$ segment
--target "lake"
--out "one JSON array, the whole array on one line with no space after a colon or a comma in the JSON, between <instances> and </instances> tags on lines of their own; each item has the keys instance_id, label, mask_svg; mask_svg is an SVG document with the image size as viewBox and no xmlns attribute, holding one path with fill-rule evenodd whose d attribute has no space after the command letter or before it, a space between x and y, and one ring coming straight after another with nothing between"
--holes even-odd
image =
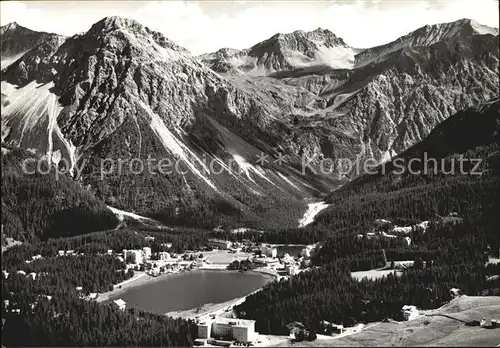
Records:
<instances>
[{"instance_id":1,"label":"lake","mask_svg":"<svg viewBox=\"0 0 500 348\"><path fill-rule=\"evenodd\" d=\"M186 310L194 308L210 303L220 303L244 296L260 288L270 281L272 277L256 272L251 272L195 270L172 275L160 276L159 280L132 288L110 299L120 298L127 302L127 308L134 307L160 314L164 314L173 311Z\"/></svg>"}]
</instances>

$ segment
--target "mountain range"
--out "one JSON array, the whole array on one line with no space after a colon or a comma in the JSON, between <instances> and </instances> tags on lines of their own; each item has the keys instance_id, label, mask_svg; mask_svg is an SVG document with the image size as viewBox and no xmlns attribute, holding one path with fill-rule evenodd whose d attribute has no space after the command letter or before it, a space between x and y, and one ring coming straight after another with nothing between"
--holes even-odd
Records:
<instances>
[{"instance_id":1,"label":"mountain range","mask_svg":"<svg viewBox=\"0 0 500 348\"><path fill-rule=\"evenodd\" d=\"M468 19L422 27L386 45L365 49L352 48L329 30L297 31L287 34L278 34L247 49L239 50L226 48L197 57L164 36L131 19L108 17L96 23L85 33L69 37L33 31L11 22L0 30L2 50L2 144L29 149L58 167L68 164L69 176L107 205L153 217L168 223L214 227L218 225L281 228L296 226L305 209L305 200L324 196L361 173L338 166L342 158L353 162L373 159L378 163L390 160L425 138L435 127L455 113L491 100L499 95L499 31ZM129 164L136 158L144 162L149 158L157 159L152 172L141 170L139 175L128 165L120 171L116 166L118 158ZM158 160L164 158L178 160L181 170L160 174ZM327 173L319 171L329 163Z\"/></svg>"}]
</instances>

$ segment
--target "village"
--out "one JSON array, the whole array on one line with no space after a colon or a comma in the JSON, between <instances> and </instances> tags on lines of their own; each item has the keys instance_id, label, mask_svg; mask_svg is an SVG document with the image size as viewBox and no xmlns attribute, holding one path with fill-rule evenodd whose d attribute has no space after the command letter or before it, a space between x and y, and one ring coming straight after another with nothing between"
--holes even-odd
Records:
<instances>
[{"instance_id":1,"label":"village","mask_svg":"<svg viewBox=\"0 0 500 348\"><path fill-rule=\"evenodd\" d=\"M107 300L118 289L125 289L128 285L141 278L156 278L196 270L229 270L242 272L249 271L265 273L277 280L286 279L311 269L311 259L322 247L321 243L288 247L297 247L300 251L291 255L286 252L280 252L280 246L267 243L258 243L244 239L239 242L217 239L209 239L202 250L187 250L180 254L171 251L173 243L161 243L161 251L154 252L148 246L137 249L125 249L118 252L110 249L104 254L113 256L125 264L125 272L133 271L133 277L113 286L115 290L109 294L91 293L84 294L82 286L76 286L75 290L80 292L82 298L100 301ZM321 332L315 332L299 321L288 323L289 336L262 335L255 331L255 321L236 317L232 309L245 298L219 308L191 317L197 324L198 336L194 343L198 346L267 346L286 341L291 342L314 341L319 338L339 338L359 333L375 324L360 324L350 327L345 327L341 324L322 320L320 324ZM425 233L429 226L429 220L410 226L398 226L385 219L376 219L372 230L363 235L357 235L356 238L396 238L401 234L409 247L412 241L407 235L417 228ZM354 278L375 278L397 272L413 266L413 261L399 261L391 265L386 259L387 266L382 269L352 272ZM411 304L402 306L400 320L411 321L427 315L434 315ZM495 318L479 318L465 324L471 326L478 326L486 328L496 328L500 325ZM126 310L127 304L124 300L113 295L110 303L122 310ZM71 250L59 250L56 257L77 257L84 254ZM456 213L440 218L446 223L454 223L460 219ZM449 295L452 300L462 296L460 289L452 288ZM19 269L17 273L33 279L43 274L27 273ZM42 258L42 255L34 255L31 260L24 261L28 264ZM154 242L154 237L146 236L145 242ZM10 275L3 271L5 278Z\"/></svg>"}]
</instances>

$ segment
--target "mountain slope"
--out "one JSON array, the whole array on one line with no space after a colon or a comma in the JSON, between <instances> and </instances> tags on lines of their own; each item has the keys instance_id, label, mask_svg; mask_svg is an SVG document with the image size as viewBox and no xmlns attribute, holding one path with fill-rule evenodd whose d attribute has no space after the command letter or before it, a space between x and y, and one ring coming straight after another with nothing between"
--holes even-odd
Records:
<instances>
[{"instance_id":1,"label":"mountain slope","mask_svg":"<svg viewBox=\"0 0 500 348\"><path fill-rule=\"evenodd\" d=\"M52 50L31 50L2 72L2 89L8 92L7 104L2 113L2 140L13 145L38 149L50 159L55 156L85 185L90 185L101 198L114 207L166 219L211 225L223 222L226 215L232 220L255 225L264 221L261 212L268 211L268 205L281 207L287 211L286 218L295 224L305 207L300 198L335 188L336 181L327 177L303 175L298 167L299 157L279 167L273 163L281 148L282 139L280 134L286 125L280 117L272 114L285 103L265 103L227 81L200 63L183 48L134 21L111 16L95 24L87 33L71 37ZM167 158L173 170L158 176L159 161ZM259 165L256 161L261 152L268 157L267 164ZM150 156L155 162L149 171L146 167L146 161ZM129 163L142 164L143 169L138 172ZM198 221L192 218L193 214L201 214ZM119 166L118 159L127 164ZM113 168L104 168L112 162Z\"/></svg>"},{"instance_id":2,"label":"mountain slope","mask_svg":"<svg viewBox=\"0 0 500 348\"><path fill-rule=\"evenodd\" d=\"M355 55L352 66L346 69L336 69L331 66L321 65L299 68L286 66L266 77L256 77L228 72L224 76L250 89L254 85L269 94L277 93L276 98L287 99L289 104L295 106L291 110L291 131L303 150L309 157L353 160L357 158L359 162L372 158L380 162L386 161L422 139L438 124L457 111L473 106L499 95L498 63L499 59L498 38L498 29L486 27L470 20L460 20L455 22L422 27L389 44L364 50ZM292 91L301 91L300 97L292 98ZM313 127L318 131L312 136L306 131ZM212 61L203 55L202 60L211 66ZM349 171L350 178L362 173ZM274 86L285 86L279 91L273 91ZM262 43L257 46L267 47Z\"/></svg>"},{"instance_id":3,"label":"mountain slope","mask_svg":"<svg viewBox=\"0 0 500 348\"><path fill-rule=\"evenodd\" d=\"M250 76L240 69L227 73L214 72L172 41L132 20L111 16L98 22L86 33L63 40L45 40L2 71L2 103L8 104L2 111L2 141L12 145L38 149L59 166L65 165L76 179L88 186L110 206L173 223L192 223L207 227L225 224L253 227L284 227L296 225L306 208L303 198L320 197L361 172L345 164L372 158L381 163L422 139L439 123L457 111L478 104L498 95L498 37L490 30L469 30L475 23L464 21L451 23L442 31L443 24L432 26L429 32L462 33L437 35L430 41L417 30L396 49L380 49L370 64L355 66L354 51L331 32L324 30L277 35L245 52L254 54L261 67L275 72L268 76ZM349 51L349 69L337 69L333 57L318 54L324 47ZM167 159L168 173L160 173L160 159ZM231 56L239 53L227 49L219 54ZM146 162L153 157L152 169ZM266 163L257 162L263 155Z\"/></svg>"},{"instance_id":4,"label":"mountain slope","mask_svg":"<svg viewBox=\"0 0 500 348\"><path fill-rule=\"evenodd\" d=\"M118 220L105 204L70 178L64 175L58 175L45 164L37 161L39 154L2 146L2 182L1 186L2 222L2 243L4 235L23 242L34 242L51 238L72 236L100 230L115 228L118 224ZM36 173L37 163L45 174Z\"/></svg>"},{"instance_id":5,"label":"mountain slope","mask_svg":"<svg viewBox=\"0 0 500 348\"><path fill-rule=\"evenodd\" d=\"M63 39L64 37L56 34L34 31L19 25L15 22L13 22L0 28L1 65L1 70L7 67L33 48L43 43L48 40L54 41L58 39Z\"/></svg>"},{"instance_id":6,"label":"mountain slope","mask_svg":"<svg viewBox=\"0 0 500 348\"><path fill-rule=\"evenodd\" d=\"M403 225L418 223L438 215L446 215L451 212L456 212L462 216L482 219L483 230L492 232L496 239L491 245L498 245L498 234L493 232L498 224L498 214L494 213L500 204L498 191L500 179L498 167L498 158L500 151L500 101L495 99L476 107L461 111L452 116L438 126L423 140L390 161L372 169L372 173L363 175L330 194L326 200L330 205L315 218L314 226L363 233L373 225L373 221L381 218L398 221ZM460 165L460 157L465 158Z\"/></svg>"}]
</instances>

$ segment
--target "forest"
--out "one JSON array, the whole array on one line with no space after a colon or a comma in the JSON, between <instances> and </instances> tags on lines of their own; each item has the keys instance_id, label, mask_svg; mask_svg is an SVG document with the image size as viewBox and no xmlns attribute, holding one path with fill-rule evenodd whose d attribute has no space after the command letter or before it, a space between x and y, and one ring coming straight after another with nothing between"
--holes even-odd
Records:
<instances>
[{"instance_id":1,"label":"forest","mask_svg":"<svg viewBox=\"0 0 500 348\"><path fill-rule=\"evenodd\" d=\"M84 189L81 185L64 175L56 177L55 168L42 167L43 171L47 169L48 174L41 174L37 171L33 174L28 174L23 171L23 163L26 163L29 171L34 170L35 162L23 162L29 158L33 159L39 157L26 151L16 148L5 148L2 144L1 169L2 178L1 187L2 217L1 221L4 234L22 242L33 242L58 237L65 237L113 228L118 224L117 218L107 207L103 202L95 198L92 193Z\"/></svg>"},{"instance_id":2,"label":"forest","mask_svg":"<svg viewBox=\"0 0 500 348\"><path fill-rule=\"evenodd\" d=\"M421 252L413 254L413 250L391 249L386 253L389 260L401 259L414 261L415 266L396 275L392 274L377 280L364 279L359 281L351 277L350 272L366 268L358 266L360 262L353 264L350 260L362 260L362 250L376 249L375 245L366 245L351 237L351 242L338 246L333 239L327 242L315 260L322 267L315 267L289 279L268 284L263 290L252 295L236 309L241 317L256 320L256 330L263 333L287 334L286 324L293 321L300 321L315 331L320 330L320 321L325 320L347 326L392 318L396 320L401 320L401 307L406 304L412 304L423 309L438 307L450 299L449 290L456 286L468 295L500 295L500 279L487 279L492 275L500 274L500 264L484 265L489 251L486 237L477 222L466 221L458 225L436 225L430 228L421 239L419 248L427 248L429 252L423 261ZM342 246L349 246L345 251Z\"/></svg>"},{"instance_id":3,"label":"forest","mask_svg":"<svg viewBox=\"0 0 500 348\"><path fill-rule=\"evenodd\" d=\"M2 153L2 223L5 234L23 242L2 253L2 282L2 316L5 320L2 332L2 344L6 346L190 346L197 334L194 322L129 309L123 312L110 305L103 305L83 298L90 293L107 291L120 282L133 276L133 271L125 271L124 263L106 252L150 246L153 252L168 250L175 253L202 249L209 238L282 244L310 244L320 242L321 248L312 255L310 268L290 278L270 283L235 308L239 316L256 320L256 332L288 335L286 324L298 320L317 333L322 319L345 326L389 319L401 319L401 307L408 303L424 309L438 307L450 299L449 288L459 288L467 295L500 295L500 279L491 276L500 274L500 264L486 264L490 256L500 257L500 179L498 168L498 103L485 111L486 116L476 123L470 121L469 113L459 114L458 121L447 121L425 141L409 149L401 158L422 157L425 151L444 161L448 167L460 153L466 157L483 159L480 169L483 175L433 173L414 175L392 173L392 161L378 168L386 174L364 175L328 195L326 202L331 205L316 217L316 222L305 228L294 228L304 205L272 192L257 200L233 181L236 201L221 200L198 189L188 194L176 191L178 177L156 179L144 178L134 183L131 177L113 177L106 181L77 183L66 177L55 180L53 175L25 177L18 165L29 153L14 148ZM117 229L118 221L104 202L120 207L133 206L137 212L148 209L153 217L173 227L162 229L122 224ZM408 233L393 239L377 237L368 238L376 219L386 219L399 226L412 226L423 221L430 221L427 230L414 228ZM393 261L413 261L413 267L375 280L352 278L351 272L391 266ZM79 256L57 256L59 250L74 250ZM253 228L243 233L231 233L231 228L240 226ZM233 263L231 269L250 269L252 264ZM460 217L460 221L451 223L445 218L452 212ZM135 196L134 189L143 185L150 188ZM255 211L237 209L242 205ZM87 185L94 187L94 191L83 189ZM404 237L410 237L411 243L406 243ZM200 184L191 182L194 189Z\"/></svg>"}]
</instances>

